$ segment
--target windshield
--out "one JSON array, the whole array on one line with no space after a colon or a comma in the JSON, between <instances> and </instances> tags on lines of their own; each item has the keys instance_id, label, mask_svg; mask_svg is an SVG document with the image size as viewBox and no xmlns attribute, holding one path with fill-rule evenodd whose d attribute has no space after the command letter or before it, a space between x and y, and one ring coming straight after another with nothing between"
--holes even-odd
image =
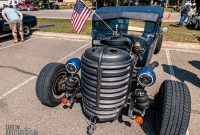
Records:
<instances>
[{"instance_id":1,"label":"windshield","mask_svg":"<svg viewBox=\"0 0 200 135\"><path fill-rule=\"evenodd\" d=\"M120 19L110 19L104 20L104 23L102 20L94 21L93 24L93 34L95 35L108 34L112 34L112 30L119 33L120 35L121 33L126 34L133 35L142 36L143 33L150 34L154 32L155 28L155 24L154 22L144 21L145 20L131 19L122 18Z\"/></svg>"}]
</instances>

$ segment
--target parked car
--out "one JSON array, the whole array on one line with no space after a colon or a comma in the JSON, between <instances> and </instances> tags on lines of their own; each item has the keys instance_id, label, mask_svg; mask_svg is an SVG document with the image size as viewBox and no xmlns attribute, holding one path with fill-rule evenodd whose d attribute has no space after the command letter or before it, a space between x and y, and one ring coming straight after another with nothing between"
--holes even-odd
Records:
<instances>
[{"instance_id":1,"label":"parked car","mask_svg":"<svg viewBox=\"0 0 200 135\"><path fill-rule=\"evenodd\" d=\"M24 14L23 23L23 28L24 34L25 36L29 36L31 33L31 28L35 27L37 24L37 20L35 16L25 15ZM0 14L0 37L3 37L11 35L12 33L8 24L2 17L1 15L1 11Z\"/></svg>"},{"instance_id":2,"label":"parked car","mask_svg":"<svg viewBox=\"0 0 200 135\"><path fill-rule=\"evenodd\" d=\"M113 0L96 0L93 4L94 8L96 5L96 8L98 8L106 6L114 6L118 5L123 6L137 6L142 5L142 6L146 5L150 5L151 0L124 0L120 1L122 0L115 1L117 0L111 1Z\"/></svg>"},{"instance_id":3,"label":"parked car","mask_svg":"<svg viewBox=\"0 0 200 135\"><path fill-rule=\"evenodd\" d=\"M192 26L196 29L199 29L200 27L200 15L197 13L195 14L191 17L189 18L187 22L187 26Z\"/></svg>"},{"instance_id":4,"label":"parked car","mask_svg":"<svg viewBox=\"0 0 200 135\"><path fill-rule=\"evenodd\" d=\"M21 3L20 3L16 5L16 9L19 10L25 10L30 11L34 11L38 10L38 6L33 4Z\"/></svg>"},{"instance_id":5,"label":"parked car","mask_svg":"<svg viewBox=\"0 0 200 135\"><path fill-rule=\"evenodd\" d=\"M53 2L43 2L45 1L39 3L39 7L42 9L59 9L59 5L57 3Z\"/></svg>"},{"instance_id":6,"label":"parked car","mask_svg":"<svg viewBox=\"0 0 200 135\"><path fill-rule=\"evenodd\" d=\"M150 106L150 101L147 92L156 82L156 75L154 70L159 64L157 61L151 62L153 54L158 54L162 46L163 32L167 32L167 28L161 29L162 19L164 11L163 7L153 6L117 6L113 7L106 7L98 8L92 19L92 47L87 48L82 55L81 60L77 58L73 58L66 61L66 64L58 63L50 63L42 69L38 76L36 84L36 94L41 103L50 107L54 107L60 104L61 102L71 109L76 100L81 94L81 103L83 112L91 122L87 129L87 134L92 134L94 129L94 125L100 122L114 121L118 119L122 111L128 113L122 115L127 115L131 120L135 120L137 124L142 124L144 121L144 116L148 117L147 113ZM152 120L155 126L157 135L185 135L189 123L191 108L191 100L188 88L183 82L172 80L165 80L162 84L159 91L155 96L154 100L155 110L155 119L146 118L145 121ZM79 75L80 68L81 70Z\"/></svg>"}]
</instances>

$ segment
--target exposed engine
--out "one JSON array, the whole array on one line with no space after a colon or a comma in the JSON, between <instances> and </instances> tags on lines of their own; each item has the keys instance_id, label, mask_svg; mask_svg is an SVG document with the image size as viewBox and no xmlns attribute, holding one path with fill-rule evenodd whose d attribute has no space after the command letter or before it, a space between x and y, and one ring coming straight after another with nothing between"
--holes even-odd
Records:
<instances>
[{"instance_id":1,"label":"exposed engine","mask_svg":"<svg viewBox=\"0 0 200 135\"><path fill-rule=\"evenodd\" d=\"M71 59L66 63L66 67L67 71L70 75L68 78L66 85L66 95L71 105L74 101L74 96L79 90L82 94L83 110L87 116L91 119L95 118L102 122L105 121L111 121L117 119L121 111L124 107L128 108L128 114L129 118L133 119L139 116L144 116L146 111L149 107L149 102L147 93L145 88L154 84L156 80L156 77L153 69L158 66L158 62L154 62L146 67L141 67L141 68L137 66L138 62L141 58L141 55L143 55L145 50L146 41L141 39L139 40L137 39L134 44L128 37L118 36L113 36L101 39L103 46L99 46L88 48L83 54L81 60L77 59ZM79 77L78 72L81 66L81 80Z\"/></svg>"}]
</instances>

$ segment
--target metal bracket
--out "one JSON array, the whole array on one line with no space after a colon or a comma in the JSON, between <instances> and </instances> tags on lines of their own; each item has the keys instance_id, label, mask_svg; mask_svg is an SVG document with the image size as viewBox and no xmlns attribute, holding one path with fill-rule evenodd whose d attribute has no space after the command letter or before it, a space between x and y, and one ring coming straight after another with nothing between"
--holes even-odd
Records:
<instances>
[{"instance_id":1,"label":"metal bracket","mask_svg":"<svg viewBox=\"0 0 200 135\"><path fill-rule=\"evenodd\" d=\"M99 118L96 116L95 116L90 119L90 123L87 128L87 134L89 135L93 135L95 130L96 130L96 125L99 121Z\"/></svg>"},{"instance_id":2,"label":"metal bracket","mask_svg":"<svg viewBox=\"0 0 200 135\"><path fill-rule=\"evenodd\" d=\"M72 109L74 103L74 99L76 95L80 90L80 87L75 89L70 97L69 102L69 109Z\"/></svg>"},{"instance_id":3,"label":"metal bracket","mask_svg":"<svg viewBox=\"0 0 200 135\"><path fill-rule=\"evenodd\" d=\"M131 120L132 119L134 118L132 114L133 112L134 106L134 102L132 98L130 98L130 100L128 112L128 116Z\"/></svg>"}]
</instances>

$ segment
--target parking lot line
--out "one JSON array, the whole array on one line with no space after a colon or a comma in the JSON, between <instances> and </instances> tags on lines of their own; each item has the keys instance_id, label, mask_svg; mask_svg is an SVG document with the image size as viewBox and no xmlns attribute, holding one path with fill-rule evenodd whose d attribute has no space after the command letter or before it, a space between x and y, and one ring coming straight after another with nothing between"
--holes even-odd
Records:
<instances>
[{"instance_id":1,"label":"parking lot line","mask_svg":"<svg viewBox=\"0 0 200 135\"><path fill-rule=\"evenodd\" d=\"M162 50L176 51L183 52L192 53L196 53L200 54L200 51L196 51L190 50L181 49L169 48L162 48Z\"/></svg>"},{"instance_id":2,"label":"parking lot line","mask_svg":"<svg viewBox=\"0 0 200 135\"><path fill-rule=\"evenodd\" d=\"M0 96L0 100L1 100L10 94L22 87L26 84L37 78L37 76L39 73L38 74L29 78L23 82L14 87L5 93ZM86 47L90 44L92 44L90 42L77 49L68 55L64 57L57 61L57 62L61 62L67 58L73 55L78 52L82 49Z\"/></svg>"},{"instance_id":3,"label":"parking lot line","mask_svg":"<svg viewBox=\"0 0 200 135\"><path fill-rule=\"evenodd\" d=\"M186 135L189 135L189 130L187 130Z\"/></svg>"},{"instance_id":4,"label":"parking lot line","mask_svg":"<svg viewBox=\"0 0 200 135\"><path fill-rule=\"evenodd\" d=\"M8 48L14 46L15 44L14 43L10 45L5 47L0 48L0 50Z\"/></svg>"},{"instance_id":5,"label":"parking lot line","mask_svg":"<svg viewBox=\"0 0 200 135\"><path fill-rule=\"evenodd\" d=\"M33 76L25 81L19 84L15 87L14 87L7 92L0 96L0 100L7 96L8 95L12 93L26 84L31 81L35 79L37 76L35 76L37 75Z\"/></svg>"},{"instance_id":6,"label":"parking lot line","mask_svg":"<svg viewBox=\"0 0 200 135\"><path fill-rule=\"evenodd\" d=\"M65 38L59 37L61 38L57 37L53 37L49 36L50 37L45 36L47 37L44 36L39 38L43 38L48 39L48 38L53 39L64 40L71 41L84 42L88 42L88 40L86 38L85 40L75 39ZM36 35L35 37L37 37Z\"/></svg>"},{"instance_id":7,"label":"parking lot line","mask_svg":"<svg viewBox=\"0 0 200 135\"><path fill-rule=\"evenodd\" d=\"M86 47L90 44L92 43L90 42L81 47L76 50L68 55L60 59L58 62L61 62L67 58L73 55L82 49Z\"/></svg>"},{"instance_id":8,"label":"parking lot line","mask_svg":"<svg viewBox=\"0 0 200 135\"><path fill-rule=\"evenodd\" d=\"M11 48L9 47L20 45L20 43L16 44L17 43L13 43L13 44L3 47L0 48L0 50L6 49L7 48ZM34 40L32 39L37 39L35 38L31 38L29 39L24 42L28 42Z\"/></svg>"},{"instance_id":9,"label":"parking lot line","mask_svg":"<svg viewBox=\"0 0 200 135\"><path fill-rule=\"evenodd\" d=\"M174 71L172 66L171 57L168 49L164 50L166 51L167 60L169 67L169 72L171 76L171 80L176 80L176 78L174 76Z\"/></svg>"}]
</instances>

